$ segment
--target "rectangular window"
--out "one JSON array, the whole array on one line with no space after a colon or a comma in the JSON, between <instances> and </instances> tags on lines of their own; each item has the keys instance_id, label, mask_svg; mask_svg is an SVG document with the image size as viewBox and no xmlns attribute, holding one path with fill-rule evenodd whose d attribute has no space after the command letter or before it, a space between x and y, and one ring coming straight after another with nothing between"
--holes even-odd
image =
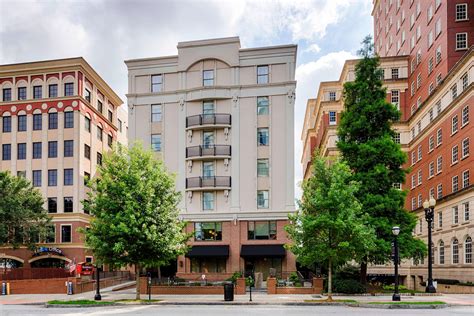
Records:
<instances>
[{"instance_id":1,"label":"rectangular window","mask_svg":"<svg viewBox=\"0 0 474 316\"><path fill-rule=\"evenodd\" d=\"M453 224L458 224L459 222L459 215L458 206L453 206L455 207L452 207L453 220Z\"/></svg>"},{"instance_id":2,"label":"rectangular window","mask_svg":"<svg viewBox=\"0 0 474 316\"><path fill-rule=\"evenodd\" d=\"M393 68L392 67L391 72L392 79L398 79L399 77L399 69L397 68Z\"/></svg>"},{"instance_id":3,"label":"rectangular window","mask_svg":"<svg viewBox=\"0 0 474 316\"><path fill-rule=\"evenodd\" d=\"M214 84L214 70L203 70L203 86L213 86Z\"/></svg>"},{"instance_id":4,"label":"rectangular window","mask_svg":"<svg viewBox=\"0 0 474 316\"><path fill-rule=\"evenodd\" d=\"M435 172L434 162L430 162L429 167L429 176L430 178L434 176Z\"/></svg>"},{"instance_id":5,"label":"rectangular window","mask_svg":"<svg viewBox=\"0 0 474 316\"><path fill-rule=\"evenodd\" d=\"M469 106L465 106L462 110L462 126L464 126L469 123Z\"/></svg>"},{"instance_id":6,"label":"rectangular window","mask_svg":"<svg viewBox=\"0 0 474 316\"><path fill-rule=\"evenodd\" d=\"M48 213L57 213L57 198L48 198Z\"/></svg>"},{"instance_id":7,"label":"rectangular window","mask_svg":"<svg viewBox=\"0 0 474 316\"><path fill-rule=\"evenodd\" d=\"M411 210L415 210L416 208L416 198L412 198L411 205Z\"/></svg>"},{"instance_id":8,"label":"rectangular window","mask_svg":"<svg viewBox=\"0 0 474 316\"><path fill-rule=\"evenodd\" d=\"M456 145L452 147L452 164L454 164L458 162L458 146Z\"/></svg>"},{"instance_id":9,"label":"rectangular window","mask_svg":"<svg viewBox=\"0 0 474 316\"><path fill-rule=\"evenodd\" d=\"M422 207L423 199L422 201L422 196L420 193L418 196L418 208L421 208Z\"/></svg>"},{"instance_id":10,"label":"rectangular window","mask_svg":"<svg viewBox=\"0 0 474 316\"><path fill-rule=\"evenodd\" d=\"M430 188L429 195L430 198L434 198L435 196L435 192L434 188Z\"/></svg>"},{"instance_id":11,"label":"rectangular window","mask_svg":"<svg viewBox=\"0 0 474 316\"><path fill-rule=\"evenodd\" d=\"M4 88L2 92L3 96L3 100L4 102L7 101L11 101L12 97L11 88Z\"/></svg>"},{"instance_id":12,"label":"rectangular window","mask_svg":"<svg viewBox=\"0 0 474 316\"><path fill-rule=\"evenodd\" d=\"M467 158L465 157L469 156L469 138L467 138L462 141L462 158Z\"/></svg>"},{"instance_id":13,"label":"rectangular window","mask_svg":"<svg viewBox=\"0 0 474 316\"><path fill-rule=\"evenodd\" d=\"M469 202L465 202L464 204L463 202L464 214L464 221L469 221L470 219L470 211Z\"/></svg>"},{"instance_id":14,"label":"rectangular window","mask_svg":"<svg viewBox=\"0 0 474 316\"><path fill-rule=\"evenodd\" d=\"M48 158L56 158L57 156L57 150L58 146L57 145L57 141L49 141L48 144Z\"/></svg>"},{"instance_id":15,"label":"rectangular window","mask_svg":"<svg viewBox=\"0 0 474 316\"><path fill-rule=\"evenodd\" d=\"M434 112L432 107L429 111L429 119L430 123L433 121L434 117Z\"/></svg>"},{"instance_id":16,"label":"rectangular window","mask_svg":"<svg viewBox=\"0 0 474 316\"><path fill-rule=\"evenodd\" d=\"M276 221L248 221L248 240L276 240L277 236L277 228Z\"/></svg>"},{"instance_id":17,"label":"rectangular window","mask_svg":"<svg viewBox=\"0 0 474 316\"><path fill-rule=\"evenodd\" d=\"M442 211L439 211L438 214L438 228L442 228L443 224L443 220Z\"/></svg>"},{"instance_id":18,"label":"rectangular window","mask_svg":"<svg viewBox=\"0 0 474 316\"><path fill-rule=\"evenodd\" d=\"M57 170L55 169L51 169L53 170L48 170L48 186L57 186Z\"/></svg>"},{"instance_id":19,"label":"rectangular window","mask_svg":"<svg viewBox=\"0 0 474 316\"><path fill-rule=\"evenodd\" d=\"M58 85L56 84L50 84L48 87L48 94L49 98L54 98L58 97Z\"/></svg>"},{"instance_id":20,"label":"rectangular window","mask_svg":"<svg viewBox=\"0 0 474 316\"><path fill-rule=\"evenodd\" d=\"M437 143L436 145L437 147L441 145L442 143L442 129L438 129L437 132Z\"/></svg>"},{"instance_id":21,"label":"rectangular window","mask_svg":"<svg viewBox=\"0 0 474 316\"><path fill-rule=\"evenodd\" d=\"M469 82L468 77L468 73L466 73L462 76L461 81L462 79L462 91L465 91L467 89Z\"/></svg>"},{"instance_id":22,"label":"rectangular window","mask_svg":"<svg viewBox=\"0 0 474 316\"><path fill-rule=\"evenodd\" d=\"M70 112L64 112L64 128L73 128L74 126L74 112L72 111L68 111Z\"/></svg>"},{"instance_id":23,"label":"rectangular window","mask_svg":"<svg viewBox=\"0 0 474 316\"><path fill-rule=\"evenodd\" d=\"M26 143L18 143L17 146L17 159L20 160L25 160L26 158L26 152L27 150L26 145L27 147Z\"/></svg>"},{"instance_id":24,"label":"rectangular window","mask_svg":"<svg viewBox=\"0 0 474 316\"><path fill-rule=\"evenodd\" d=\"M268 209L269 207L269 191L265 190L261 190L257 191L257 208L262 209Z\"/></svg>"},{"instance_id":25,"label":"rectangular window","mask_svg":"<svg viewBox=\"0 0 474 316\"><path fill-rule=\"evenodd\" d=\"M161 74L159 75L152 75L151 78L151 92L161 92L162 90L162 85L163 83L162 76Z\"/></svg>"},{"instance_id":26,"label":"rectangular window","mask_svg":"<svg viewBox=\"0 0 474 316\"><path fill-rule=\"evenodd\" d=\"M2 160L6 161L11 160L11 144L3 144L2 147Z\"/></svg>"},{"instance_id":27,"label":"rectangular window","mask_svg":"<svg viewBox=\"0 0 474 316\"><path fill-rule=\"evenodd\" d=\"M97 165L102 165L102 155L101 153L97 153Z\"/></svg>"},{"instance_id":28,"label":"rectangular window","mask_svg":"<svg viewBox=\"0 0 474 316\"><path fill-rule=\"evenodd\" d=\"M400 144L401 142L401 140L400 133L395 132L393 139L395 143Z\"/></svg>"},{"instance_id":29,"label":"rectangular window","mask_svg":"<svg viewBox=\"0 0 474 316\"><path fill-rule=\"evenodd\" d=\"M71 197L64 197L63 204L64 202L64 212L66 213L73 212L73 198Z\"/></svg>"},{"instance_id":30,"label":"rectangular window","mask_svg":"<svg viewBox=\"0 0 474 316\"><path fill-rule=\"evenodd\" d=\"M33 117L33 130L41 130L42 128L42 114L34 114Z\"/></svg>"},{"instance_id":31,"label":"rectangular window","mask_svg":"<svg viewBox=\"0 0 474 316\"><path fill-rule=\"evenodd\" d=\"M42 143L40 142L34 142L33 145L33 159L41 159L42 157Z\"/></svg>"},{"instance_id":32,"label":"rectangular window","mask_svg":"<svg viewBox=\"0 0 474 316\"><path fill-rule=\"evenodd\" d=\"M460 21L467 20L467 3L464 3L460 4L456 4L456 21Z\"/></svg>"},{"instance_id":33,"label":"rectangular window","mask_svg":"<svg viewBox=\"0 0 474 316\"><path fill-rule=\"evenodd\" d=\"M268 146L269 144L269 129L267 128L258 128L257 131L257 140L258 146Z\"/></svg>"},{"instance_id":34,"label":"rectangular window","mask_svg":"<svg viewBox=\"0 0 474 316\"><path fill-rule=\"evenodd\" d=\"M442 57L441 46L438 46L437 50L436 51L436 64L439 64L441 61Z\"/></svg>"},{"instance_id":35,"label":"rectangular window","mask_svg":"<svg viewBox=\"0 0 474 316\"><path fill-rule=\"evenodd\" d=\"M441 199L443 196L443 189L442 184L438 184L437 189L437 199Z\"/></svg>"},{"instance_id":36,"label":"rectangular window","mask_svg":"<svg viewBox=\"0 0 474 316\"><path fill-rule=\"evenodd\" d=\"M422 146L420 146L422 145L418 146L418 160L419 162L422 158Z\"/></svg>"},{"instance_id":37,"label":"rectangular window","mask_svg":"<svg viewBox=\"0 0 474 316\"><path fill-rule=\"evenodd\" d=\"M162 120L162 105L160 104L154 104L152 105L151 106L151 122L161 122Z\"/></svg>"},{"instance_id":38,"label":"rectangular window","mask_svg":"<svg viewBox=\"0 0 474 316\"><path fill-rule=\"evenodd\" d=\"M269 176L269 159L257 159L257 175L260 177L265 177Z\"/></svg>"},{"instance_id":39,"label":"rectangular window","mask_svg":"<svg viewBox=\"0 0 474 316\"><path fill-rule=\"evenodd\" d=\"M85 117L85 130L90 133L91 129L91 119L87 117Z\"/></svg>"},{"instance_id":40,"label":"rectangular window","mask_svg":"<svg viewBox=\"0 0 474 316\"><path fill-rule=\"evenodd\" d=\"M215 176L214 167L214 162L203 162L202 165L202 172L203 178L211 178Z\"/></svg>"},{"instance_id":41,"label":"rectangular window","mask_svg":"<svg viewBox=\"0 0 474 316\"><path fill-rule=\"evenodd\" d=\"M46 228L48 228L48 232L47 232L45 237L44 238L45 243L55 243L56 241L56 232L54 224L52 225Z\"/></svg>"},{"instance_id":42,"label":"rectangular window","mask_svg":"<svg viewBox=\"0 0 474 316\"><path fill-rule=\"evenodd\" d=\"M468 187L470 183L469 176L469 170L465 170L462 174L462 186L463 188L467 188Z\"/></svg>"},{"instance_id":43,"label":"rectangular window","mask_svg":"<svg viewBox=\"0 0 474 316\"><path fill-rule=\"evenodd\" d=\"M152 134L151 137L151 146L153 151L157 152L161 152L161 134Z\"/></svg>"},{"instance_id":44,"label":"rectangular window","mask_svg":"<svg viewBox=\"0 0 474 316\"><path fill-rule=\"evenodd\" d=\"M33 170L32 173L32 178L33 186L36 187L41 187L42 179L42 174L41 170Z\"/></svg>"},{"instance_id":45,"label":"rectangular window","mask_svg":"<svg viewBox=\"0 0 474 316\"><path fill-rule=\"evenodd\" d=\"M452 86L451 90L452 98L453 100L457 98L458 94L457 93L457 86L456 84Z\"/></svg>"},{"instance_id":46,"label":"rectangular window","mask_svg":"<svg viewBox=\"0 0 474 316\"><path fill-rule=\"evenodd\" d=\"M72 242L72 234L71 236L72 230L71 225L61 225L61 243L68 243Z\"/></svg>"},{"instance_id":47,"label":"rectangular window","mask_svg":"<svg viewBox=\"0 0 474 316\"><path fill-rule=\"evenodd\" d=\"M98 112L103 113L103 103L99 100L97 100L97 108Z\"/></svg>"},{"instance_id":48,"label":"rectangular window","mask_svg":"<svg viewBox=\"0 0 474 316\"><path fill-rule=\"evenodd\" d=\"M269 83L269 66L267 65L263 65L265 66L257 66L257 83L260 84L265 84Z\"/></svg>"},{"instance_id":49,"label":"rectangular window","mask_svg":"<svg viewBox=\"0 0 474 316\"><path fill-rule=\"evenodd\" d=\"M84 185L87 186L90 179L91 178L90 173L86 172L84 172Z\"/></svg>"},{"instance_id":50,"label":"rectangular window","mask_svg":"<svg viewBox=\"0 0 474 316\"><path fill-rule=\"evenodd\" d=\"M431 74L433 70L434 64L434 59L432 56L429 60L428 65L428 74Z\"/></svg>"},{"instance_id":51,"label":"rectangular window","mask_svg":"<svg viewBox=\"0 0 474 316\"><path fill-rule=\"evenodd\" d=\"M434 151L434 137L433 135L429 137L429 151L430 153L433 149Z\"/></svg>"},{"instance_id":52,"label":"rectangular window","mask_svg":"<svg viewBox=\"0 0 474 316\"><path fill-rule=\"evenodd\" d=\"M2 123L3 121L2 127L2 131L3 133L7 133L11 132L12 125L11 116L6 116L2 118Z\"/></svg>"},{"instance_id":53,"label":"rectangular window","mask_svg":"<svg viewBox=\"0 0 474 316\"><path fill-rule=\"evenodd\" d=\"M336 92L334 91L330 91L329 94L329 101L336 101Z\"/></svg>"},{"instance_id":54,"label":"rectangular window","mask_svg":"<svg viewBox=\"0 0 474 316\"><path fill-rule=\"evenodd\" d=\"M64 143L64 157L73 157L74 145L74 141L72 140L65 140Z\"/></svg>"},{"instance_id":55,"label":"rectangular window","mask_svg":"<svg viewBox=\"0 0 474 316\"><path fill-rule=\"evenodd\" d=\"M18 100L26 100L27 96L27 88L25 87L19 87L17 91L18 91Z\"/></svg>"},{"instance_id":56,"label":"rectangular window","mask_svg":"<svg viewBox=\"0 0 474 316\"><path fill-rule=\"evenodd\" d=\"M336 125L336 112L334 111L329 111L329 125Z\"/></svg>"},{"instance_id":57,"label":"rectangular window","mask_svg":"<svg viewBox=\"0 0 474 316\"><path fill-rule=\"evenodd\" d=\"M109 110L108 111L108 119L111 123L113 120L113 112Z\"/></svg>"},{"instance_id":58,"label":"rectangular window","mask_svg":"<svg viewBox=\"0 0 474 316\"><path fill-rule=\"evenodd\" d=\"M85 144L84 145L84 157L90 160L91 154L91 147L89 145Z\"/></svg>"},{"instance_id":59,"label":"rectangular window","mask_svg":"<svg viewBox=\"0 0 474 316\"><path fill-rule=\"evenodd\" d=\"M36 99L41 99L42 97L42 86L33 86L33 98Z\"/></svg>"},{"instance_id":60,"label":"rectangular window","mask_svg":"<svg viewBox=\"0 0 474 316\"><path fill-rule=\"evenodd\" d=\"M456 114L452 119L452 134L455 134L458 130L458 118Z\"/></svg>"},{"instance_id":61,"label":"rectangular window","mask_svg":"<svg viewBox=\"0 0 474 316\"><path fill-rule=\"evenodd\" d=\"M399 90L391 90L391 103L397 107L398 110L400 107L400 94Z\"/></svg>"},{"instance_id":62,"label":"rectangular window","mask_svg":"<svg viewBox=\"0 0 474 316\"><path fill-rule=\"evenodd\" d=\"M458 176L454 176L453 178L452 176L452 191L453 193L458 191L459 189L459 184L458 182L459 180Z\"/></svg>"},{"instance_id":63,"label":"rectangular window","mask_svg":"<svg viewBox=\"0 0 474 316\"><path fill-rule=\"evenodd\" d=\"M443 160L442 156L439 156L437 159L437 173L443 172L442 171L442 164Z\"/></svg>"},{"instance_id":64,"label":"rectangular window","mask_svg":"<svg viewBox=\"0 0 474 316\"><path fill-rule=\"evenodd\" d=\"M97 126L97 139L100 141L104 140L103 139L103 129L99 126Z\"/></svg>"},{"instance_id":65,"label":"rectangular window","mask_svg":"<svg viewBox=\"0 0 474 316\"><path fill-rule=\"evenodd\" d=\"M468 48L468 46L467 33L456 33L456 50L463 50Z\"/></svg>"},{"instance_id":66,"label":"rectangular window","mask_svg":"<svg viewBox=\"0 0 474 316\"><path fill-rule=\"evenodd\" d=\"M85 98L90 104L91 100L91 92L87 89L85 89Z\"/></svg>"},{"instance_id":67,"label":"rectangular window","mask_svg":"<svg viewBox=\"0 0 474 316\"><path fill-rule=\"evenodd\" d=\"M202 206L203 210L214 210L214 192L202 192Z\"/></svg>"},{"instance_id":68,"label":"rectangular window","mask_svg":"<svg viewBox=\"0 0 474 316\"><path fill-rule=\"evenodd\" d=\"M57 129L58 127L58 113L49 113L48 116L48 129Z\"/></svg>"},{"instance_id":69,"label":"rectangular window","mask_svg":"<svg viewBox=\"0 0 474 316\"><path fill-rule=\"evenodd\" d=\"M416 175L414 174L412 174L411 179L411 187L412 189L416 187Z\"/></svg>"},{"instance_id":70,"label":"rectangular window","mask_svg":"<svg viewBox=\"0 0 474 316\"><path fill-rule=\"evenodd\" d=\"M108 146L111 147L112 147L113 143L113 139L112 135L108 135Z\"/></svg>"},{"instance_id":71,"label":"rectangular window","mask_svg":"<svg viewBox=\"0 0 474 316\"><path fill-rule=\"evenodd\" d=\"M203 101L203 115L214 115L215 113L215 105L213 101Z\"/></svg>"},{"instance_id":72,"label":"rectangular window","mask_svg":"<svg viewBox=\"0 0 474 316\"><path fill-rule=\"evenodd\" d=\"M418 172L418 185L421 185L422 183L422 172L421 168Z\"/></svg>"},{"instance_id":73,"label":"rectangular window","mask_svg":"<svg viewBox=\"0 0 474 316\"><path fill-rule=\"evenodd\" d=\"M73 169L64 169L64 184L65 186L69 186L73 185Z\"/></svg>"},{"instance_id":74,"label":"rectangular window","mask_svg":"<svg viewBox=\"0 0 474 316\"><path fill-rule=\"evenodd\" d=\"M269 98L266 96L262 97L257 97L257 115L268 115L269 113Z\"/></svg>"},{"instance_id":75,"label":"rectangular window","mask_svg":"<svg viewBox=\"0 0 474 316\"><path fill-rule=\"evenodd\" d=\"M198 222L194 223L194 232L195 232L194 236L196 241L217 241L222 240L222 223L218 222Z\"/></svg>"},{"instance_id":76,"label":"rectangular window","mask_svg":"<svg viewBox=\"0 0 474 316\"><path fill-rule=\"evenodd\" d=\"M73 96L74 94L74 83L65 83L64 86L64 95L67 96Z\"/></svg>"},{"instance_id":77,"label":"rectangular window","mask_svg":"<svg viewBox=\"0 0 474 316\"><path fill-rule=\"evenodd\" d=\"M416 162L416 151L412 151L411 156L411 163L413 166Z\"/></svg>"}]
</instances>

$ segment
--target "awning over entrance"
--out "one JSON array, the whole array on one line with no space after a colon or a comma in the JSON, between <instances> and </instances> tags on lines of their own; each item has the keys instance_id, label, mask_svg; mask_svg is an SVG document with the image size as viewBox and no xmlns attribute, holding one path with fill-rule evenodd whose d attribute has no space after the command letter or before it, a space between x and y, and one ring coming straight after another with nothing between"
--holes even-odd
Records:
<instances>
[{"instance_id":1,"label":"awning over entrance","mask_svg":"<svg viewBox=\"0 0 474 316\"><path fill-rule=\"evenodd\" d=\"M194 258L213 257L228 257L229 255L229 246L227 245L216 245L212 246L208 245L210 246L194 246L190 249L186 255L186 257Z\"/></svg>"},{"instance_id":2,"label":"awning over entrance","mask_svg":"<svg viewBox=\"0 0 474 316\"><path fill-rule=\"evenodd\" d=\"M286 252L282 244L278 244L276 245L242 245L241 250L240 256L243 257L286 257Z\"/></svg>"}]
</instances>

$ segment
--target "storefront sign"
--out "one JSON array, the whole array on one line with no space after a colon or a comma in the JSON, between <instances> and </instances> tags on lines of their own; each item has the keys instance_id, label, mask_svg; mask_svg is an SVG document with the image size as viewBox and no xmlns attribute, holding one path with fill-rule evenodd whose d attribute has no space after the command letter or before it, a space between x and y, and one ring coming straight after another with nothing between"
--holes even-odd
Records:
<instances>
[{"instance_id":1,"label":"storefront sign","mask_svg":"<svg viewBox=\"0 0 474 316\"><path fill-rule=\"evenodd\" d=\"M38 247L33 255L34 256L38 256L46 254L53 254L61 256L64 256L63 252L61 249L54 247Z\"/></svg>"}]
</instances>

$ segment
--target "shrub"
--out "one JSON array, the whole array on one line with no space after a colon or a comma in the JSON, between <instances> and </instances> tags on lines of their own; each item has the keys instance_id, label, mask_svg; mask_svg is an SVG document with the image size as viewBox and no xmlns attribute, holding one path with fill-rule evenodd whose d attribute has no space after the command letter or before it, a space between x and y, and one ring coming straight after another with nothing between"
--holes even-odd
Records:
<instances>
[{"instance_id":1,"label":"shrub","mask_svg":"<svg viewBox=\"0 0 474 316\"><path fill-rule=\"evenodd\" d=\"M395 290L395 286L393 285L384 285L383 288L383 290L389 291L393 291ZM400 291L407 290L407 287L403 285L399 285L399 287L398 287Z\"/></svg>"},{"instance_id":2,"label":"shrub","mask_svg":"<svg viewBox=\"0 0 474 316\"><path fill-rule=\"evenodd\" d=\"M364 285L358 281L349 279L344 280L340 279L335 279L333 283L333 292L338 293L352 294L356 294L365 293L366 289Z\"/></svg>"},{"instance_id":3,"label":"shrub","mask_svg":"<svg viewBox=\"0 0 474 316\"><path fill-rule=\"evenodd\" d=\"M237 279L242 277L242 273L240 272L234 272L232 276L230 278L226 279L226 281L230 281L235 284L237 280Z\"/></svg>"}]
</instances>

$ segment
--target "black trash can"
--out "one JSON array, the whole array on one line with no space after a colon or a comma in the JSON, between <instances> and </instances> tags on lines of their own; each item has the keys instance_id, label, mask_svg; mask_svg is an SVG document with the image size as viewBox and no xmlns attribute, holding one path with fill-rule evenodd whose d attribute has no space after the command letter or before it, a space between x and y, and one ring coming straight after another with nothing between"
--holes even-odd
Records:
<instances>
[{"instance_id":1,"label":"black trash can","mask_svg":"<svg viewBox=\"0 0 474 316\"><path fill-rule=\"evenodd\" d=\"M234 285L231 283L228 283L224 284L224 300L227 301L233 301L234 299Z\"/></svg>"}]
</instances>

